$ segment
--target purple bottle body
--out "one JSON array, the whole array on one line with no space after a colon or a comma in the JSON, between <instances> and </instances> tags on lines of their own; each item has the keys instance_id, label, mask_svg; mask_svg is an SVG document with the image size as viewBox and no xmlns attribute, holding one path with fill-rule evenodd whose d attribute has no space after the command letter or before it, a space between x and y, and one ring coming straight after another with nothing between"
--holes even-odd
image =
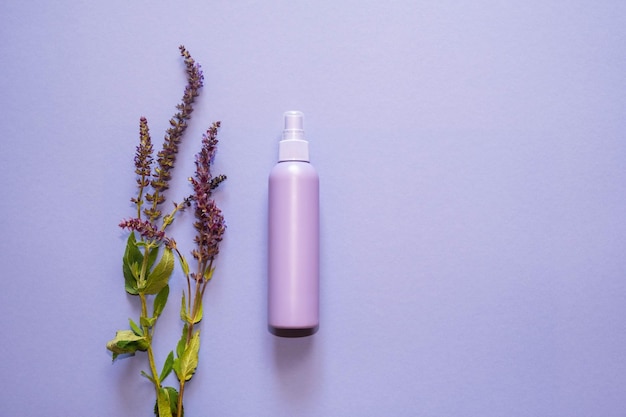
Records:
<instances>
[{"instance_id":1,"label":"purple bottle body","mask_svg":"<svg viewBox=\"0 0 626 417\"><path fill-rule=\"evenodd\" d=\"M268 328L272 334L284 337L299 337L313 335L319 327L319 178L315 169L308 161L308 151L305 160L281 160L272 170L269 177L269 210L268 315Z\"/></svg>"}]
</instances>

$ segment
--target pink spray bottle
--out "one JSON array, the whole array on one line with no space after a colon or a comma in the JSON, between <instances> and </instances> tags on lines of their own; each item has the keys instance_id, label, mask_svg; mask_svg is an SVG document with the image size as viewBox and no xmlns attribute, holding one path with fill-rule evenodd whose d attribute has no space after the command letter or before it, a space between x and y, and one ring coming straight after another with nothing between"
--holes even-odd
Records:
<instances>
[{"instance_id":1,"label":"pink spray bottle","mask_svg":"<svg viewBox=\"0 0 626 417\"><path fill-rule=\"evenodd\" d=\"M308 142L304 139L303 122L303 114L297 110L284 113L285 124L282 139L279 143L279 159L269 175L269 237L268 328L273 335L284 337L302 337L314 334L319 326L319 178L315 169L309 162Z\"/></svg>"}]
</instances>

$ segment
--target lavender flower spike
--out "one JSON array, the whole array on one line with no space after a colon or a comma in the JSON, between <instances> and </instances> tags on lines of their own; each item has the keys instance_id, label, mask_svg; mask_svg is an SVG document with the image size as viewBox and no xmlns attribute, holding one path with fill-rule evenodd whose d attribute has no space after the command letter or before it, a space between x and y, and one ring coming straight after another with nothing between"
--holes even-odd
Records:
<instances>
[{"instance_id":1,"label":"lavender flower spike","mask_svg":"<svg viewBox=\"0 0 626 417\"><path fill-rule=\"evenodd\" d=\"M144 190L150 183L151 169L153 158L153 148L149 132L147 121L145 117L140 117L140 142L136 149L136 152L134 160L135 166L135 173L138 175L137 182L139 189L137 196L137 198L131 198L131 201L137 205L137 214L139 218L141 215L141 208L144 202Z\"/></svg>"},{"instance_id":2,"label":"lavender flower spike","mask_svg":"<svg viewBox=\"0 0 626 417\"><path fill-rule=\"evenodd\" d=\"M119 227L128 229L132 231L136 231L142 238L153 241L159 242L163 242L167 247L171 248L175 247L175 241L165 235L165 232L156 228L153 224L146 220L142 220L138 218L130 218L132 219L123 220L119 225Z\"/></svg>"},{"instance_id":3,"label":"lavender flower spike","mask_svg":"<svg viewBox=\"0 0 626 417\"><path fill-rule=\"evenodd\" d=\"M221 122L215 122L203 137L202 148L196 159L196 173L195 178L189 178L194 190L193 201L194 199L196 221L194 225L199 234L194 238L198 248L192 251L192 255L201 263L211 262L219 252L219 245L225 231L225 224L223 214L211 197L213 189L221 182L227 178L223 175L213 178L210 169L216 150L217 142L217 133Z\"/></svg>"},{"instance_id":4,"label":"lavender flower spike","mask_svg":"<svg viewBox=\"0 0 626 417\"><path fill-rule=\"evenodd\" d=\"M157 166L154 170L153 178L151 183L154 193L147 195L146 199L152 203L152 207L144 211L153 222L161 216L161 211L157 208L165 199L163 194L169 187L169 182L171 178L171 171L174 165L183 134L187 127L187 120L189 120L193 111L193 104L203 85L204 77L200 65L196 63L182 44L179 48L186 67L187 82L181 102L176 106L177 111L169 121L170 125L166 132L162 150L157 153Z\"/></svg>"}]
</instances>

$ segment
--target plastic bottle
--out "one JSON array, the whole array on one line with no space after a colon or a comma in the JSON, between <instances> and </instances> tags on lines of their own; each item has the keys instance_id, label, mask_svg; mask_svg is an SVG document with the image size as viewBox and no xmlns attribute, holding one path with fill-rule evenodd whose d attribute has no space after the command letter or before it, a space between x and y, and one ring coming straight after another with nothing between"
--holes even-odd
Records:
<instances>
[{"instance_id":1,"label":"plastic bottle","mask_svg":"<svg viewBox=\"0 0 626 417\"><path fill-rule=\"evenodd\" d=\"M279 143L279 160L271 171L269 178L269 236L268 328L273 335L284 337L302 337L314 334L319 328L319 178L316 170L309 162L308 142L304 139L303 114L298 111L289 111L284 114L285 125L282 139Z\"/></svg>"}]
</instances>

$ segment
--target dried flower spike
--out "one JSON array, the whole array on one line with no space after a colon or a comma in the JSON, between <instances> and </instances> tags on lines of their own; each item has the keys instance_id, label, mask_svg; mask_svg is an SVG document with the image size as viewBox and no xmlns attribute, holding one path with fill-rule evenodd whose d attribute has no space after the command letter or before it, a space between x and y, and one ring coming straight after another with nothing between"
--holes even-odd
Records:
<instances>
[{"instance_id":1,"label":"dried flower spike","mask_svg":"<svg viewBox=\"0 0 626 417\"><path fill-rule=\"evenodd\" d=\"M148 221L137 218L130 218L132 219L127 219L120 222L119 227L124 228L137 232L144 239L151 241L157 242L161 242L168 246L172 245L172 240L166 236L164 231L157 229L153 224Z\"/></svg>"},{"instance_id":2,"label":"dried flower spike","mask_svg":"<svg viewBox=\"0 0 626 417\"><path fill-rule=\"evenodd\" d=\"M137 205L137 216L141 218L141 208L143 204L144 196L143 194L145 189L150 183L151 169L153 158L153 148L149 132L147 121L146 117L140 117L140 142L136 149L136 152L134 160L135 166L135 173L138 175L137 182L139 189L137 198L132 198L131 201Z\"/></svg>"},{"instance_id":3,"label":"dried flower spike","mask_svg":"<svg viewBox=\"0 0 626 417\"><path fill-rule=\"evenodd\" d=\"M185 60L187 78L187 82L181 102L176 107L178 111L175 114L170 120L170 128L167 129L162 150L157 153L157 165L154 170L153 178L151 184L154 192L146 196L146 199L152 203L151 207L145 210L146 215L153 221L157 220L162 213L158 206L165 201L163 194L169 187L169 182L171 178L170 172L174 165L183 134L187 127L186 121L190 119L193 111L193 104L203 85L203 75L200 65L194 61L185 47L181 45L179 48L181 54Z\"/></svg>"},{"instance_id":4,"label":"dried flower spike","mask_svg":"<svg viewBox=\"0 0 626 417\"><path fill-rule=\"evenodd\" d=\"M196 171L195 178L190 179L194 190L193 201L194 199L196 221L194 225L198 233L195 239L197 247L191 254L201 263L211 262L219 252L219 244L222 240L225 229L224 217L212 198L212 191L227 178L223 175L213 178L210 168L214 158L218 141L216 136L221 123L216 121L207 131L202 140L202 148L196 158Z\"/></svg>"}]
</instances>

